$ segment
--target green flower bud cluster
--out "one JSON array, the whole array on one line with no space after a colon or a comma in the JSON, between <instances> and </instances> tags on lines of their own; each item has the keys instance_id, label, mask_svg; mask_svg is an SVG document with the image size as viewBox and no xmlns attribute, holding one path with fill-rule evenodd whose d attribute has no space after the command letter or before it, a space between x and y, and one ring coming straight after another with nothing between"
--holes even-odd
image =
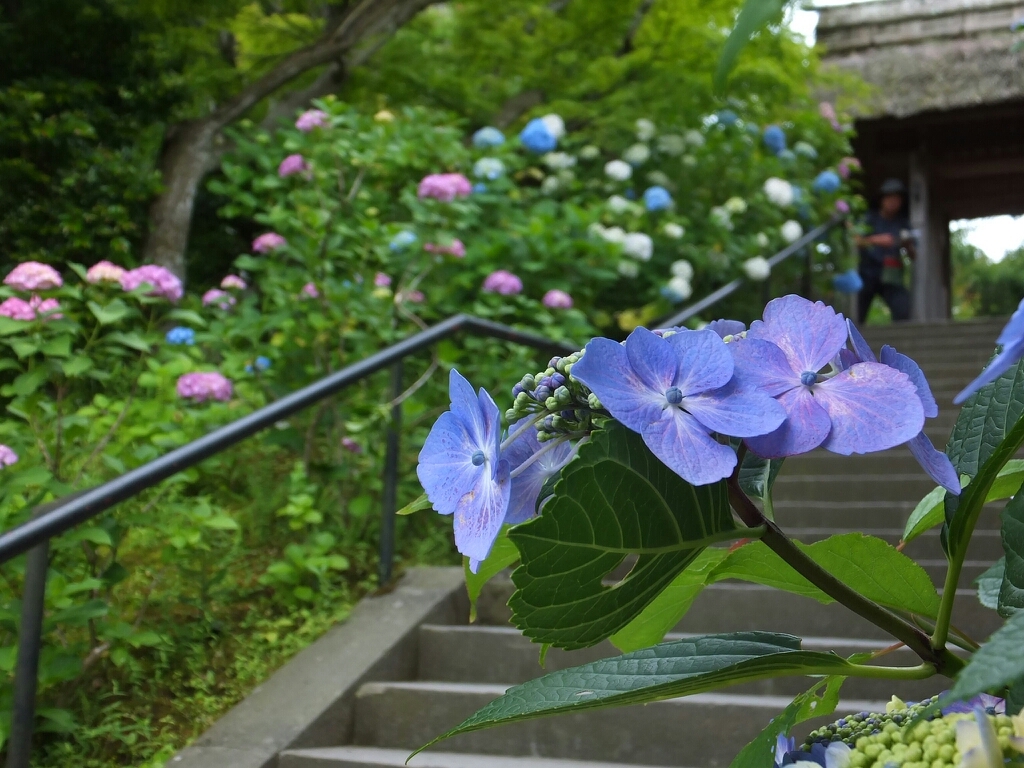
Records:
<instances>
[{"instance_id":1,"label":"green flower bud cluster","mask_svg":"<svg viewBox=\"0 0 1024 768\"><path fill-rule=\"evenodd\" d=\"M544 371L524 376L513 388L514 406L505 412L506 420L511 424L528 417L544 416L538 423L538 439L543 442L565 434L589 433L591 429L591 413L601 407L596 397L582 384L571 377L571 368L582 356L582 351L563 357L553 357Z\"/></svg>"},{"instance_id":2,"label":"green flower bud cluster","mask_svg":"<svg viewBox=\"0 0 1024 768\"><path fill-rule=\"evenodd\" d=\"M853 747L860 737L878 734L887 726L892 724L898 727L911 722L926 708L935 702L934 698L915 704L907 705L894 696L892 703L888 704L886 713L875 713L863 712L842 718L836 722L813 731L809 736L806 743L807 750L816 742L827 744L837 740L842 741Z\"/></svg>"}]
</instances>

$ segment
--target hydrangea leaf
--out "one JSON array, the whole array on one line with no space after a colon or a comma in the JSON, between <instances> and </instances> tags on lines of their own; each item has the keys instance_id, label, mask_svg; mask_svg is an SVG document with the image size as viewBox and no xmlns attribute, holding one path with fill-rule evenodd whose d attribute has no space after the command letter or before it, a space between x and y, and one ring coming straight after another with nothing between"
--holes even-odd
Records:
<instances>
[{"instance_id":1,"label":"hydrangea leaf","mask_svg":"<svg viewBox=\"0 0 1024 768\"><path fill-rule=\"evenodd\" d=\"M487 558L480 562L477 573L473 574L470 568L470 558L464 558L464 568L467 590L470 602L470 621L474 622L476 618L476 610L477 602L484 586L496 575L519 560L519 553L515 546L508 537L508 527L505 526L495 541Z\"/></svg>"},{"instance_id":2,"label":"hydrangea leaf","mask_svg":"<svg viewBox=\"0 0 1024 768\"><path fill-rule=\"evenodd\" d=\"M1024 495L1018 494L1006 506L1001 514L1001 535L1004 552L1005 567L998 595L998 611L1004 618L1024 609Z\"/></svg>"},{"instance_id":3,"label":"hydrangea leaf","mask_svg":"<svg viewBox=\"0 0 1024 768\"><path fill-rule=\"evenodd\" d=\"M841 677L828 677L815 684L812 688L796 697L779 716L775 717L756 738L745 746L731 763L729 768L763 768L774 764L774 750L779 734L788 734L794 726L809 719L831 714L838 707L840 690L845 678Z\"/></svg>"},{"instance_id":4,"label":"hydrangea leaf","mask_svg":"<svg viewBox=\"0 0 1024 768\"><path fill-rule=\"evenodd\" d=\"M1020 652L1024 644L1024 611L1020 611L1010 618L1001 628L991 635L987 642L972 656L968 664L959 674L955 684L939 703L943 706L954 701L966 701L983 692L993 691L1024 681L1024 653Z\"/></svg>"},{"instance_id":5,"label":"hydrangea leaf","mask_svg":"<svg viewBox=\"0 0 1024 768\"><path fill-rule=\"evenodd\" d=\"M738 536L733 522L725 482L692 487L651 454L640 436L612 421L598 431L563 472L551 499L540 516L511 530L509 534L519 551L522 563L512 575L517 589L510 600L514 624L535 641L569 649L592 646L629 625L709 544ZM639 555L636 563L628 575L613 587L603 582L629 555ZM568 579L574 589L564 589Z\"/></svg>"},{"instance_id":6,"label":"hydrangea leaf","mask_svg":"<svg viewBox=\"0 0 1024 768\"><path fill-rule=\"evenodd\" d=\"M749 496L762 501L764 514L770 519L774 521L774 513L771 495L774 484L783 465L784 459L765 459L749 451L745 456L739 474L739 486Z\"/></svg>"},{"instance_id":7,"label":"hydrangea leaf","mask_svg":"<svg viewBox=\"0 0 1024 768\"><path fill-rule=\"evenodd\" d=\"M800 650L800 638L788 635L764 632L740 632L683 639L615 657L552 673L512 688L452 730L429 743L423 749L455 735L544 716L651 702L695 694L743 682L792 675L845 675L854 667L836 654Z\"/></svg>"},{"instance_id":8,"label":"hydrangea leaf","mask_svg":"<svg viewBox=\"0 0 1024 768\"><path fill-rule=\"evenodd\" d=\"M974 580L978 590L978 597L981 604L994 610L998 608L1000 590L1002 586L1006 563L1005 557L1002 557Z\"/></svg>"},{"instance_id":9,"label":"hydrangea leaf","mask_svg":"<svg viewBox=\"0 0 1024 768\"><path fill-rule=\"evenodd\" d=\"M785 5L785 0L746 0L737 18L736 24L726 41L720 55L714 79L715 86L719 89L723 88L727 78L739 55L753 34L778 17Z\"/></svg>"}]
</instances>

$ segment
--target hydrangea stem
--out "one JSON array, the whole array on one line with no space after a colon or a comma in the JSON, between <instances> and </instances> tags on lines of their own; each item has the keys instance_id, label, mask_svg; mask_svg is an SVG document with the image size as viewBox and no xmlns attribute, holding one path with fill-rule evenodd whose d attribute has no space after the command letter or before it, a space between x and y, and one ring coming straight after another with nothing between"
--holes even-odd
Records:
<instances>
[{"instance_id":1,"label":"hydrangea stem","mask_svg":"<svg viewBox=\"0 0 1024 768\"><path fill-rule=\"evenodd\" d=\"M761 539L766 545L805 578L819 589L863 618L887 632L905 644L936 671L945 675L953 655L933 649L927 634L849 587L815 562L792 541L773 521L767 520L739 486L737 473L727 482L731 505L745 524L751 527L765 526L766 530Z\"/></svg>"}]
</instances>

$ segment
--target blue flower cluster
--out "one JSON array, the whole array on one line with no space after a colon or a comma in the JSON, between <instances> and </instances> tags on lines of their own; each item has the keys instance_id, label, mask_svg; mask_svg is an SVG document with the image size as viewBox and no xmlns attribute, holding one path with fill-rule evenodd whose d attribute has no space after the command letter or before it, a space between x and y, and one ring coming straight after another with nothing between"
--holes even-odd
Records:
<instances>
[{"instance_id":1,"label":"blue flower cluster","mask_svg":"<svg viewBox=\"0 0 1024 768\"><path fill-rule=\"evenodd\" d=\"M272 366L272 361L268 358L264 356L257 356L253 364L249 364L245 366L246 373L261 372L268 370Z\"/></svg>"},{"instance_id":2,"label":"blue flower cluster","mask_svg":"<svg viewBox=\"0 0 1024 768\"><path fill-rule=\"evenodd\" d=\"M195 341L195 332L192 328L179 326L171 329L166 333L165 338L167 342L172 345L194 345Z\"/></svg>"},{"instance_id":3,"label":"blue flower cluster","mask_svg":"<svg viewBox=\"0 0 1024 768\"><path fill-rule=\"evenodd\" d=\"M505 135L498 129L494 127L488 126L480 129L475 132L472 137L473 146L479 149L487 149L496 147L505 143Z\"/></svg>"},{"instance_id":4,"label":"blue flower cluster","mask_svg":"<svg viewBox=\"0 0 1024 768\"><path fill-rule=\"evenodd\" d=\"M787 144L786 134L780 126L776 125L769 125L764 129L762 137L765 145L772 153L779 155L786 150Z\"/></svg>"},{"instance_id":5,"label":"blue flower cluster","mask_svg":"<svg viewBox=\"0 0 1024 768\"><path fill-rule=\"evenodd\" d=\"M669 208L673 205L673 199L670 193L662 186L651 186L643 194L643 199L646 209L651 212L665 210Z\"/></svg>"},{"instance_id":6,"label":"blue flower cluster","mask_svg":"<svg viewBox=\"0 0 1024 768\"><path fill-rule=\"evenodd\" d=\"M389 246L390 250L397 252L403 250L417 241L416 234L408 230L403 230L395 235L390 242Z\"/></svg>"},{"instance_id":7,"label":"blue flower cluster","mask_svg":"<svg viewBox=\"0 0 1024 768\"><path fill-rule=\"evenodd\" d=\"M811 187L817 192L826 194L830 194L834 193L840 189L842 185L842 180L836 172L831 170L825 170L818 174Z\"/></svg>"},{"instance_id":8,"label":"blue flower cluster","mask_svg":"<svg viewBox=\"0 0 1024 768\"><path fill-rule=\"evenodd\" d=\"M530 151L538 154L542 154L553 151L557 147L558 139L550 130L548 126L542 118L537 118L530 121L521 132L519 137L522 144Z\"/></svg>"}]
</instances>

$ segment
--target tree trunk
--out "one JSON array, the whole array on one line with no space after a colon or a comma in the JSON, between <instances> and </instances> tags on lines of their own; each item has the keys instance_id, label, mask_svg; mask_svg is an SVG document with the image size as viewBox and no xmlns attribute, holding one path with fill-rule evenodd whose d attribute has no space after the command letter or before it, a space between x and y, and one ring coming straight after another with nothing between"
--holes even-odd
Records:
<instances>
[{"instance_id":1,"label":"tree trunk","mask_svg":"<svg viewBox=\"0 0 1024 768\"><path fill-rule=\"evenodd\" d=\"M317 42L285 57L278 65L205 117L178 125L169 130L159 164L165 188L151 206L150 229L143 255L145 261L163 266L183 278L186 270L185 256L195 197L202 180L215 164L217 157L216 140L220 131L279 88L311 69L333 62L331 69L337 75L336 67L343 71L361 64L400 28L422 10L440 0L362 0Z\"/></svg>"}]
</instances>

